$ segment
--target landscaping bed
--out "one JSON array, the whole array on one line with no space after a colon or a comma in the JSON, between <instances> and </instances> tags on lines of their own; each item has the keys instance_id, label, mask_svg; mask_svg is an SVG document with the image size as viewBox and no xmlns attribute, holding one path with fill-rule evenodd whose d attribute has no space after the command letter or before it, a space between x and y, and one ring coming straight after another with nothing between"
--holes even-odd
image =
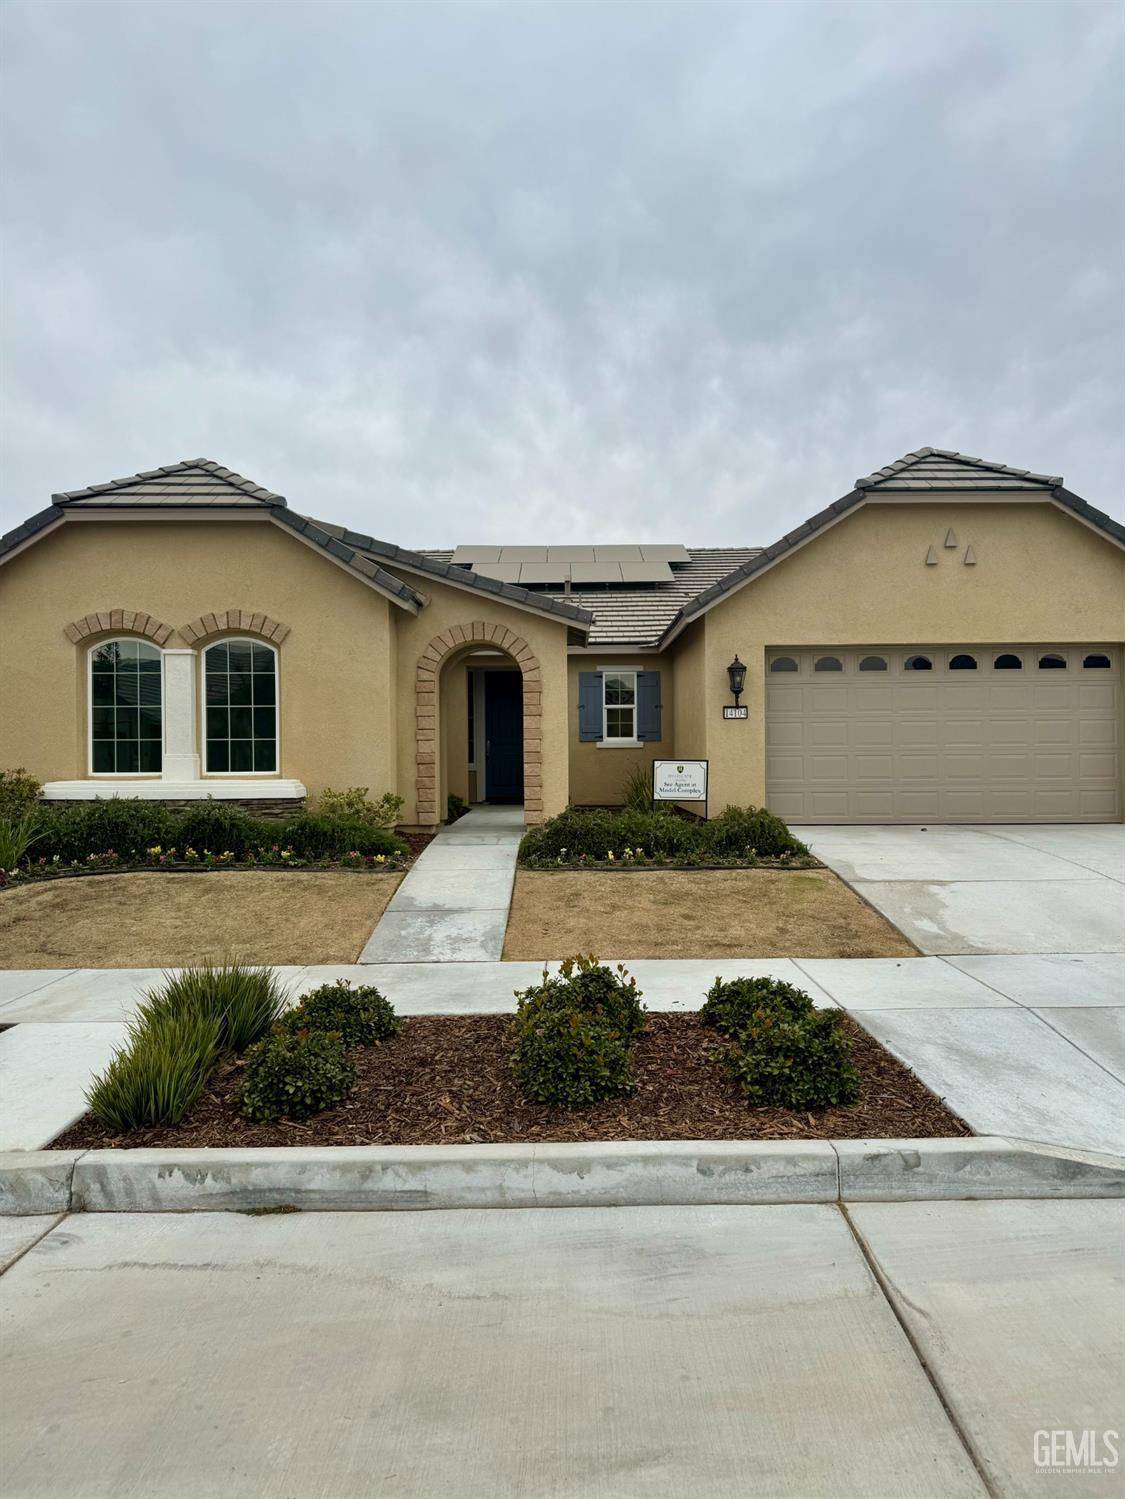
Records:
<instances>
[{"instance_id":1,"label":"landscaping bed","mask_svg":"<svg viewBox=\"0 0 1125 1499\"><path fill-rule=\"evenodd\" d=\"M648 870L632 866L625 870L590 869L582 872L517 870L503 955L508 960L560 959L577 951L594 951L623 958L840 957L916 957L914 945L828 869Z\"/></svg>"},{"instance_id":2,"label":"landscaping bed","mask_svg":"<svg viewBox=\"0 0 1125 1499\"><path fill-rule=\"evenodd\" d=\"M381 874L359 874L342 870L224 870L220 873L110 873L91 879L34 880L6 890L0 898L0 968L136 968L173 967L229 958L255 963L290 965L354 963L402 877L386 868Z\"/></svg>"},{"instance_id":3,"label":"landscaping bed","mask_svg":"<svg viewBox=\"0 0 1125 1499\"><path fill-rule=\"evenodd\" d=\"M575 1109L527 1102L513 1072L514 1041L512 1016L420 1017L405 1020L395 1038L351 1053L358 1075L354 1089L342 1104L301 1121L252 1122L239 1114L235 1094L243 1063L227 1059L180 1125L112 1135L87 1116L54 1142L54 1148L239 1147L450 1144L503 1142L719 1139L772 1140L967 1136L972 1131L849 1017L840 1016L861 1086L857 1103L811 1111L748 1105L723 1061L724 1038L694 1015L649 1014L634 1047L635 1092Z\"/></svg>"}]
</instances>

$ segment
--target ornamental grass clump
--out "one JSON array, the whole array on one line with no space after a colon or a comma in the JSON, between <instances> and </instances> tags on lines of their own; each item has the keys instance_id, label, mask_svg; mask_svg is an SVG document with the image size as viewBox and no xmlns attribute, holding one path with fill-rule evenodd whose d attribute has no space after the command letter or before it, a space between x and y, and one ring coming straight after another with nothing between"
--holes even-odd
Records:
<instances>
[{"instance_id":1,"label":"ornamental grass clump","mask_svg":"<svg viewBox=\"0 0 1125 1499\"><path fill-rule=\"evenodd\" d=\"M303 995L297 1005L282 1016L280 1025L290 1033L305 1030L338 1033L347 1047L369 1046L391 1038L399 1031L401 1023L389 1002L375 986L352 987L350 981L343 979L323 985Z\"/></svg>"},{"instance_id":2,"label":"ornamental grass clump","mask_svg":"<svg viewBox=\"0 0 1125 1499\"><path fill-rule=\"evenodd\" d=\"M740 978L724 983L717 979L703 1005L700 1018L730 1039L723 1058L750 1104L808 1110L852 1103L859 1097L859 1078L851 1059L849 1042L839 1010L817 1010L810 996L790 984L766 978Z\"/></svg>"},{"instance_id":3,"label":"ornamental grass clump","mask_svg":"<svg viewBox=\"0 0 1125 1499\"><path fill-rule=\"evenodd\" d=\"M285 994L271 969L234 963L185 968L177 974L168 976L159 988L148 993L138 1008L137 1019L142 1024L166 1018L197 1014L214 1018L220 1025L220 1051L241 1054L268 1032L285 1010Z\"/></svg>"},{"instance_id":4,"label":"ornamental grass clump","mask_svg":"<svg viewBox=\"0 0 1125 1499\"><path fill-rule=\"evenodd\" d=\"M579 957L564 962L555 978L544 972L542 982L519 995L514 1029L516 1045L513 1067L525 1096L532 1102L569 1107L577 1107L633 1091L632 1046L644 1023L645 1013L635 981L620 964L615 972L592 957Z\"/></svg>"},{"instance_id":5,"label":"ornamental grass clump","mask_svg":"<svg viewBox=\"0 0 1125 1499\"><path fill-rule=\"evenodd\" d=\"M356 1070L339 1033L306 1029L290 1031L280 1026L254 1046L246 1055L244 1073L238 1089L240 1113L253 1121L268 1122L283 1118L300 1120L339 1104L355 1084Z\"/></svg>"},{"instance_id":6,"label":"ornamental grass clump","mask_svg":"<svg viewBox=\"0 0 1125 1499\"><path fill-rule=\"evenodd\" d=\"M134 1023L126 1046L116 1053L103 1074L95 1078L86 1096L92 1116L115 1136L146 1128L177 1124L200 1096L219 1058L221 1030L219 1019L196 1011Z\"/></svg>"}]
</instances>

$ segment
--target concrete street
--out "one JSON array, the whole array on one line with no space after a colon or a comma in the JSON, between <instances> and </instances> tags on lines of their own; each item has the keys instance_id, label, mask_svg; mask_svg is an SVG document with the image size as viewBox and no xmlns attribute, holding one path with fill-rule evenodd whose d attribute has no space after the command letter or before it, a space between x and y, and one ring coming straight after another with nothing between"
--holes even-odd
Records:
<instances>
[{"instance_id":1,"label":"concrete street","mask_svg":"<svg viewBox=\"0 0 1125 1499\"><path fill-rule=\"evenodd\" d=\"M1123 1351L1114 1279L1125 1215L1120 1202L868 1204L850 1210L881 1287L842 1210L819 1206L593 1209L367 1214L70 1215L44 1235L0 1279L0 1411L5 1495L13 1499L239 1499L243 1496L532 1496L648 1496L936 1499L1110 1492L1101 1473L1045 1479L1034 1466L1036 1428L1118 1426Z\"/></svg>"}]
</instances>

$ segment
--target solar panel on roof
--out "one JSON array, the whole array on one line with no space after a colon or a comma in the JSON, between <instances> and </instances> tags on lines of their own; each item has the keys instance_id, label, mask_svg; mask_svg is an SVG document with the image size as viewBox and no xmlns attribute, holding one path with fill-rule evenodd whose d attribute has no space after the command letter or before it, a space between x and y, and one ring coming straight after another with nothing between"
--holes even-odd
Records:
<instances>
[{"instance_id":1,"label":"solar panel on roof","mask_svg":"<svg viewBox=\"0 0 1125 1499\"><path fill-rule=\"evenodd\" d=\"M605 583L620 582L622 578L621 563L596 561L594 562L577 562L570 564L570 578L575 584L590 583Z\"/></svg>"},{"instance_id":2,"label":"solar panel on roof","mask_svg":"<svg viewBox=\"0 0 1125 1499\"><path fill-rule=\"evenodd\" d=\"M475 561L491 561L495 562L500 560L500 548L496 546L485 546L463 545L456 548L450 560L455 565L465 565L469 566Z\"/></svg>"}]
</instances>

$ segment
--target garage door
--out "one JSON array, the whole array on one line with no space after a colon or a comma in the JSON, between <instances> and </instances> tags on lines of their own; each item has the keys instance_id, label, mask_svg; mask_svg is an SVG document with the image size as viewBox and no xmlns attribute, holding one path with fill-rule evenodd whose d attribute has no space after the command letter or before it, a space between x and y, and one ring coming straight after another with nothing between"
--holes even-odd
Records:
<instances>
[{"instance_id":1,"label":"garage door","mask_svg":"<svg viewBox=\"0 0 1125 1499\"><path fill-rule=\"evenodd\" d=\"M998 646L953 648L773 649L767 652L767 804L787 821L824 823L1113 821L1121 819L1121 661L1117 649Z\"/></svg>"}]
</instances>

